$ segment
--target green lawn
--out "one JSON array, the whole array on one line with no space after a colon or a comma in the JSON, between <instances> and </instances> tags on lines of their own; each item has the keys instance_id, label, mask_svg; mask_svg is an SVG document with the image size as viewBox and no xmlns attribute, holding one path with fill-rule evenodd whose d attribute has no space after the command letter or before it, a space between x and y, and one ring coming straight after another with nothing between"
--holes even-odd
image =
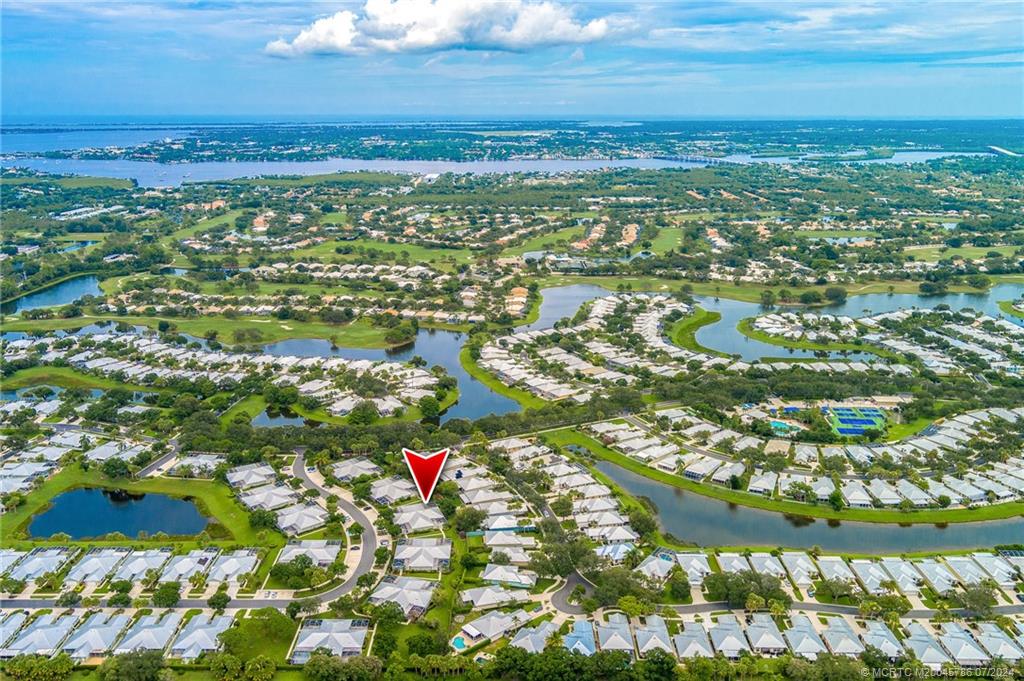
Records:
<instances>
[{"instance_id":1,"label":"green lawn","mask_svg":"<svg viewBox=\"0 0 1024 681\"><path fill-rule=\"evenodd\" d=\"M65 388L108 389L121 388L142 391L159 391L159 389L131 384L121 383L111 379L82 373L67 367L45 366L38 366L19 370L3 380L4 389L16 389L38 385L51 385Z\"/></svg>"},{"instance_id":2,"label":"green lawn","mask_svg":"<svg viewBox=\"0 0 1024 681\"><path fill-rule=\"evenodd\" d=\"M653 253L660 254L666 253L669 250L680 246L682 242L683 229L678 227L672 227L670 228L661 228L658 234L653 241L650 249Z\"/></svg>"},{"instance_id":3,"label":"green lawn","mask_svg":"<svg viewBox=\"0 0 1024 681\"><path fill-rule=\"evenodd\" d=\"M439 269L451 268L455 264L472 262L476 257L472 250L466 249L434 248L408 243L397 243L362 238L353 240L329 241L307 248L291 251L296 261L309 258L322 259L326 261L338 261L360 259L359 249L374 249L381 252L394 253L400 256L405 252L412 264L430 264ZM347 254L335 252L337 247L351 247L355 251Z\"/></svg>"},{"instance_id":4,"label":"green lawn","mask_svg":"<svg viewBox=\"0 0 1024 681\"><path fill-rule=\"evenodd\" d=\"M4 331L44 331L77 328L100 321L111 321L157 328L160 321L166 321L174 325L180 332L202 338L210 331L216 331L221 342L231 344L235 343L232 334L235 330L257 330L262 335L258 343L267 343L296 338L320 338L334 341L339 345L362 348L381 348L389 346L384 339L387 330L373 326L368 320L361 318L347 324L335 325L322 322L304 322L272 318L240 317L231 319L216 315L193 318L98 315L85 315L69 319L18 320L4 323Z\"/></svg>"},{"instance_id":5,"label":"green lawn","mask_svg":"<svg viewBox=\"0 0 1024 681\"><path fill-rule=\"evenodd\" d=\"M1 546L23 548L48 543L47 539L28 539L27 528L30 518L46 509L54 497L67 490L84 487L99 487L139 493L157 493L194 500L204 515L216 521L217 525L208 529L212 537L221 544L270 547L283 545L284 539L278 532L259 532L249 526L248 513L236 500L227 486L221 483L207 480L158 478L146 478L141 480L111 479L94 469L85 472L77 465L68 465L28 495L24 504L4 515L4 531L0 541ZM124 544L120 542L90 541L89 544Z\"/></svg>"},{"instance_id":6,"label":"green lawn","mask_svg":"<svg viewBox=\"0 0 1024 681\"><path fill-rule=\"evenodd\" d=\"M165 246L170 246L177 241L200 233L218 226L227 225L233 225L236 218L243 213L242 209L234 209L220 215L200 220L193 225L176 231L161 240L161 243Z\"/></svg>"},{"instance_id":7,"label":"green lawn","mask_svg":"<svg viewBox=\"0 0 1024 681\"><path fill-rule=\"evenodd\" d=\"M939 245L923 248L917 248L909 247L904 249L904 255L913 256L915 260L930 262L957 257L970 260L983 259L992 251L1004 256L1011 256L1020 246L1010 245L984 247L966 246L955 248Z\"/></svg>"},{"instance_id":8,"label":"green lawn","mask_svg":"<svg viewBox=\"0 0 1024 681\"><path fill-rule=\"evenodd\" d=\"M266 401L262 395L250 395L235 403L221 414L220 418L221 424L227 424L233 421L235 417L244 412L253 418L263 412L267 405Z\"/></svg>"},{"instance_id":9,"label":"green lawn","mask_svg":"<svg viewBox=\"0 0 1024 681\"><path fill-rule=\"evenodd\" d=\"M709 311L696 306L693 315L681 319L672 326L669 331L669 337L673 344L692 351L717 356L725 356L724 353L704 347L698 343L695 336L698 330L702 327L716 322L721 319L721 314L716 311Z\"/></svg>"},{"instance_id":10,"label":"green lawn","mask_svg":"<svg viewBox=\"0 0 1024 681\"><path fill-rule=\"evenodd\" d=\"M521 255L527 252L545 250L553 250L558 248L557 242L562 241L570 243L583 237L586 228L578 226L571 226L552 232L532 237L520 244L508 247L502 251L501 256L510 256Z\"/></svg>"},{"instance_id":11,"label":"green lawn","mask_svg":"<svg viewBox=\"0 0 1024 681\"><path fill-rule=\"evenodd\" d=\"M1014 301L1000 301L998 304L1001 311L1008 315L1015 316L1015 317L1024 318L1024 313L1013 306Z\"/></svg>"},{"instance_id":12,"label":"green lawn","mask_svg":"<svg viewBox=\"0 0 1024 681\"><path fill-rule=\"evenodd\" d=\"M545 433L545 438L557 445L575 444L586 448L596 456L643 476L674 487L706 496L741 505L800 516L881 523L948 523L975 522L1016 517L1024 514L1024 502L1001 504L972 509L934 509L903 511L887 509L857 509L847 508L837 511L826 505L814 505L793 501L769 498L731 489L718 485L700 483L650 467L610 449L593 439L572 429L564 429Z\"/></svg>"}]
</instances>

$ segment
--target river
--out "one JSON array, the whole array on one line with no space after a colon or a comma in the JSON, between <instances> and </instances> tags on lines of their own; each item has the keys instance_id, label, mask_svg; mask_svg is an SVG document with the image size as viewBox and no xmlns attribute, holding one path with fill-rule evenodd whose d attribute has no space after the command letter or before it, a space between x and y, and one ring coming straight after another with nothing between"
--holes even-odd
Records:
<instances>
[{"instance_id":1,"label":"river","mask_svg":"<svg viewBox=\"0 0 1024 681\"><path fill-rule=\"evenodd\" d=\"M650 479L606 461L598 461L595 466L631 495L650 499L658 509L657 518L662 529L683 541L705 546L753 546L807 548L818 546L828 552L842 552L902 554L907 552L961 549L1020 542L1024 534L1024 518L976 523L961 523L942 526L923 524L906 526L857 522L843 522L791 516L733 504L687 491Z\"/></svg>"}]
</instances>

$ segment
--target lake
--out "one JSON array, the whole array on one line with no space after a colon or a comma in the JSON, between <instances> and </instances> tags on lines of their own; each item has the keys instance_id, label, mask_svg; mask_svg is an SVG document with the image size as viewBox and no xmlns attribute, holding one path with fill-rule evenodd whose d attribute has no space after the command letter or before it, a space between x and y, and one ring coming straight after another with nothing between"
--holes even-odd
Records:
<instances>
[{"instance_id":1,"label":"lake","mask_svg":"<svg viewBox=\"0 0 1024 681\"><path fill-rule=\"evenodd\" d=\"M414 356L421 356L427 363L427 367L440 365L457 380L460 393L459 401L450 407L441 417L442 422L455 418L475 419L492 414L503 414L520 410L519 403L494 391L468 374L459 362L459 352L467 337L464 333L443 330L420 329L413 344L395 350L339 347L332 348L329 341L318 339L294 339L282 341L265 346L263 351L273 355L312 356L336 356L354 360L389 361L407 362Z\"/></svg>"},{"instance_id":2,"label":"lake","mask_svg":"<svg viewBox=\"0 0 1024 681\"><path fill-rule=\"evenodd\" d=\"M792 516L733 504L687 491L650 479L606 461L597 461L595 466L631 495L650 499L658 509L657 520L662 528L682 541L704 546L754 546L804 548L818 546L828 552L843 552L900 554L908 552L974 548L1020 542L1024 534L1024 518L976 523L961 523L942 526L923 524L906 526L857 522L843 522Z\"/></svg>"},{"instance_id":3,"label":"lake","mask_svg":"<svg viewBox=\"0 0 1024 681\"><path fill-rule=\"evenodd\" d=\"M952 293L931 296L914 293L880 293L851 296L842 304L808 308L777 306L779 311L798 311L805 309L817 313L825 313L856 318L903 309L929 309L945 303L955 310L970 308L997 318L1002 317L1024 326L1022 319L1006 315L999 309L998 302L1017 299L1024 295L1024 284L1002 283L980 293ZM706 347L750 361L764 357L787 358L807 358L816 356L812 351L788 349L750 338L739 332L736 326L743 319L769 312L759 304L722 298L717 300L709 296L696 296L695 300L700 307L719 312L723 317L717 322L701 327L695 334L697 342ZM875 357L868 353L829 353L829 356L859 359Z\"/></svg>"},{"instance_id":4,"label":"lake","mask_svg":"<svg viewBox=\"0 0 1024 681\"><path fill-rule=\"evenodd\" d=\"M63 129L44 131L27 128L14 132L8 129L3 131L0 137L0 145L5 153L43 152L91 148L122 147L133 146L168 138L181 138L188 134L189 130L176 128L135 128L119 127Z\"/></svg>"},{"instance_id":5,"label":"lake","mask_svg":"<svg viewBox=\"0 0 1024 681\"><path fill-rule=\"evenodd\" d=\"M57 533L66 533L74 540L99 537L112 532L119 532L133 539L141 531L152 535L160 531L173 536L195 535L203 531L208 522L192 501L159 494L131 494L123 491L81 488L61 493L54 498L50 507L31 520L28 529L29 537L44 538Z\"/></svg>"},{"instance_id":6,"label":"lake","mask_svg":"<svg viewBox=\"0 0 1024 681\"><path fill-rule=\"evenodd\" d=\"M103 294L99 286L99 279L94 275L84 275L67 280L21 297L3 304L3 313L8 314L14 314L20 311L41 308L66 305L86 295L102 296Z\"/></svg>"}]
</instances>

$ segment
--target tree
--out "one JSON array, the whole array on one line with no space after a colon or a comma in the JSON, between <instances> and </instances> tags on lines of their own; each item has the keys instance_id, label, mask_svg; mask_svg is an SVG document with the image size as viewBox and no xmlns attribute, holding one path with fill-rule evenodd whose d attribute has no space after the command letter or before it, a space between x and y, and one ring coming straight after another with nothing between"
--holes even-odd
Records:
<instances>
[{"instance_id":1,"label":"tree","mask_svg":"<svg viewBox=\"0 0 1024 681\"><path fill-rule=\"evenodd\" d=\"M436 397L432 395L426 395L421 398L418 403L423 419L432 421L438 418L440 414L440 404Z\"/></svg>"},{"instance_id":2,"label":"tree","mask_svg":"<svg viewBox=\"0 0 1024 681\"><path fill-rule=\"evenodd\" d=\"M19 655L4 662L3 668L4 676L16 681L62 681L70 677L74 668L74 663L66 653L61 653L55 657L51 658L33 654Z\"/></svg>"},{"instance_id":3,"label":"tree","mask_svg":"<svg viewBox=\"0 0 1024 681\"><path fill-rule=\"evenodd\" d=\"M157 607L164 607L166 608L173 607L179 603L181 587L178 582L163 582L154 590L152 598L153 605Z\"/></svg>"},{"instance_id":4,"label":"tree","mask_svg":"<svg viewBox=\"0 0 1024 681\"><path fill-rule=\"evenodd\" d=\"M680 570L675 570L670 576L667 582L667 586L669 593L674 599L679 600L688 599L691 595L691 586L686 573Z\"/></svg>"},{"instance_id":5,"label":"tree","mask_svg":"<svg viewBox=\"0 0 1024 681\"><path fill-rule=\"evenodd\" d=\"M993 607L997 602L997 591L992 583L986 581L981 583L965 586L963 590L954 593L953 597L955 601L964 611L967 617L983 619L991 618L993 611Z\"/></svg>"},{"instance_id":6,"label":"tree","mask_svg":"<svg viewBox=\"0 0 1024 681\"><path fill-rule=\"evenodd\" d=\"M550 508L557 516L567 516L573 511L573 501L567 496L561 496L550 502Z\"/></svg>"},{"instance_id":7,"label":"tree","mask_svg":"<svg viewBox=\"0 0 1024 681\"><path fill-rule=\"evenodd\" d=\"M765 607L765 599L756 593L748 593L744 606L746 610L751 612L760 610Z\"/></svg>"},{"instance_id":8,"label":"tree","mask_svg":"<svg viewBox=\"0 0 1024 681\"><path fill-rule=\"evenodd\" d=\"M101 665L98 671L100 678L104 681L159 681L164 667L164 661L161 651L137 651L107 658Z\"/></svg>"},{"instance_id":9,"label":"tree","mask_svg":"<svg viewBox=\"0 0 1024 681\"><path fill-rule=\"evenodd\" d=\"M405 614L400 606L394 602L387 602L374 607L372 614L377 625L378 629L387 630L393 629L406 620Z\"/></svg>"},{"instance_id":10,"label":"tree","mask_svg":"<svg viewBox=\"0 0 1024 681\"><path fill-rule=\"evenodd\" d=\"M634 530L641 536L647 536L654 533L657 529L657 523L650 513L641 508L635 508L629 512L629 523Z\"/></svg>"},{"instance_id":11,"label":"tree","mask_svg":"<svg viewBox=\"0 0 1024 681\"><path fill-rule=\"evenodd\" d=\"M125 478L131 476L131 470L127 463L121 458L116 457L105 460L101 466L101 470L104 475L111 478Z\"/></svg>"},{"instance_id":12,"label":"tree","mask_svg":"<svg viewBox=\"0 0 1024 681\"><path fill-rule=\"evenodd\" d=\"M277 529L277 516L271 511L262 509L258 509L249 513L249 525L254 529Z\"/></svg>"},{"instance_id":13,"label":"tree","mask_svg":"<svg viewBox=\"0 0 1024 681\"><path fill-rule=\"evenodd\" d=\"M445 641L441 640L439 635L425 632L411 636L407 641L407 647L410 655L417 655L424 656L434 654L440 654L445 652L447 647Z\"/></svg>"},{"instance_id":14,"label":"tree","mask_svg":"<svg viewBox=\"0 0 1024 681\"><path fill-rule=\"evenodd\" d=\"M641 615L652 614L654 610L653 606L649 602L643 601L632 595L627 595L618 599L617 604L618 608L631 617L637 617Z\"/></svg>"},{"instance_id":15,"label":"tree","mask_svg":"<svg viewBox=\"0 0 1024 681\"><path fill-rule=\"evenodd\" d=\"M464 506L456 511L453 520L453 524L456 530L460 532L468 532L476 530L480 528L483 521L487 518L487 514L484 510L469 506Z\"/></svg>"},{"instance_id":16,"label":"tree","mask_svg":"<svg viewBox=\"0 0 1024 681\"><path fill-rule=\"evenodd\" d=\"M825 298L835 304L842 304L847 298L847 291L841 287L827 287L824 293Z\"/></svg>"},{"instance_id":17,"label":"tree","mask_svg":"<svg viewBox=\"0 0 1024 681\"><path fill-rule=\"evenodd\" d=\"M225 652L212 655L208 659L211 673L217 681L234 681L240 678L243 667L242 663L237 656Z\"/></svg>"},{"instance_id":18,"label":"tree","mask_svg":"<svg viewBox=\"0 0 1024 681\"><path fill-rule=\"evenodd\" d=\"M224 591L219 591L212 595L207 601L208 606L213 609L219 611L223 611L231 601L230 596Z\"/></svg>"},{"instance_id":19,"label":"tree","mask_svg":"<svg viewBox=\"0 0 1024 681\"><path fill-rule=\"evenodd\" d=\"M268 657L264 655L259 655L247 661L244 667L243 678L246 681L271 681L276 673L276 664Z\"/></svg>"}]
</instances>

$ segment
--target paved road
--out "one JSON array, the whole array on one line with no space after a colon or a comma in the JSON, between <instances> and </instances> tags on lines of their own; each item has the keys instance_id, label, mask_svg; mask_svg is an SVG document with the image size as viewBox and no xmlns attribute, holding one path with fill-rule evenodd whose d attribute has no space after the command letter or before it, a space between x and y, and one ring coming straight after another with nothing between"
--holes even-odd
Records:
<instances>
[{"instance_id":1,"label":"paved road","mask_svg":"<svg viewBox=\"0 0 1024 681\"><path fill-rule=\"evenodd\" d=\"M551 602L555 609L563 613L573 615L581 615L586 613L582 607L569 603L568 599L574 589L578 584L582 584L589 594L591 590L588 583L580 576L578 572L574 571L567 579L562 588L552 594L551 598Z\"/></svg>"},{"instance_id":2,"label":"paved road","mask_svg":"<svg viewBox=\"0 0 1024 681\"><path fill-rule=\"evenodd\" d=\"M342 584L320 595L319 599L324 602L330 601L350 592L356 588L356 582L360 576L371 571L374 564L374 554L379 545L375 527L362 510L352 503L338 496L338 505L348 516L365 528L360 538L361 554L358 565ZM304 454L300 453L295 458L292 471L293 475L301 480L305 487L316 490L325 497L335 493L314 482L307 472L304 461Z\"/></svg>"}]
</instances>

